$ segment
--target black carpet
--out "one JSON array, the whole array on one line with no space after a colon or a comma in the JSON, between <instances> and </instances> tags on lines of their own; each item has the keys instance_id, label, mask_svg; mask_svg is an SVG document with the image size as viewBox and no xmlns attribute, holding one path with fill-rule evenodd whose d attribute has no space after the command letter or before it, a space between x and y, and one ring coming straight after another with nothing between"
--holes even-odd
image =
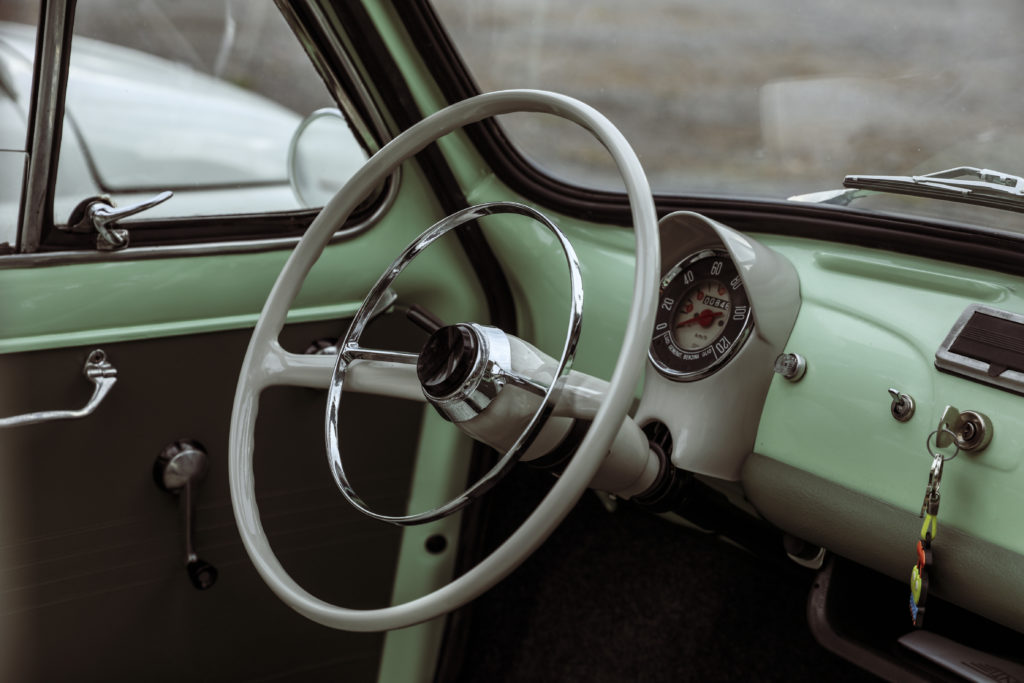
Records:
<instances>
[{"instance_id":1,"label":"black carpet","mask_svg":"<svg viewBox=\"0 0 1024 683\"><path fill-rule=\"evenodd\" d=\"M812 577L780 570L712 537L679 526L621 502L616 512L609 514L594 494L588 492L552 537L521 568L463 612L463 644L448 649L450 659L440 675L443 680L474 681L785 681L806 680L861 681L875 679L819 647L809 632L805 619L806 599ZM504 538L549 484L548 474L520 468L493 493L486 535L490 546Z\"/></svg>"}]
</instances>

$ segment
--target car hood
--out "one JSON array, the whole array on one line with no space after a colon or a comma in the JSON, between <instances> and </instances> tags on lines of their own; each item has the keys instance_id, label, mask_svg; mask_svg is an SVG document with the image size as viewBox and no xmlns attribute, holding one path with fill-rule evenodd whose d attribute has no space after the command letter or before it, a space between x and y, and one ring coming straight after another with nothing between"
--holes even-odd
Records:
<instances>
[{"instance_id":1,"label":"car hood","mask_svg":"<svg viewBox=\"0 0 1024 683\"><path fill-rule=\"evenodd\" d=\"M268 99L184 65L127 48L76 36L68 84L66 114L81 140L97 184L106 191L119 191L287 182L287 148L300 119L298 114ZM0 21L0 60L8 61L7 71L15 75L9 81L15 86L17 102L28 103L30 85L22 77L34 54L35 28Z\"/></svg>"}]
</instances>

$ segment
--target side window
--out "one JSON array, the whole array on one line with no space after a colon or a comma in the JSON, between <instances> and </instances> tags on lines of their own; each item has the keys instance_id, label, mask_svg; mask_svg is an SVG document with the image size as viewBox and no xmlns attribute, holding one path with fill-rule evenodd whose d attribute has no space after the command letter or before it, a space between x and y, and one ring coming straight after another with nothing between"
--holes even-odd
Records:
<instances>
[{"instance_id":1,"label":"side window","mask_svg":"<svg viewBox=\"0 0 1024 683\"><path fill-rule=\"evenodd\" d=\"M119 207L136 203L166 190L174 191L171 199L143 213L139 219L283 212L320 206L367 158L309 59L275 6L269 2L150 0L97 0L78 4L66 96L65 123L59 161L53 214L56 225L66 224L75 207L88 196L109 195ZM305 131L303 144L293 144L299 131ZM307 125L313 112L318 125ZM317 145L307 140L319 135ZM325 117L334 123L324 127Z\"/></svg>"},{"instance_id":2,"label":"side window","mask_svg":"<svg viewBox=\"0 0 1024 683\"><path fill-rule=\"evenodd\" d=\"M25 2L0 4L0 254L11 250L15 242L27 157L27 141L36 27L39 16L39 1ZM13 47L7 37L15 33L32 48L26 56Z\"/></svg>"}]
</instances>

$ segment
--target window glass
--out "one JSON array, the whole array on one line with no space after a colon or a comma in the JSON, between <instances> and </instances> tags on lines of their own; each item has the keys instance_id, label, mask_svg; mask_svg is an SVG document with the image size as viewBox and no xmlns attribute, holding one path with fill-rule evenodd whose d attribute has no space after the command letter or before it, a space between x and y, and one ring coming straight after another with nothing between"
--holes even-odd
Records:
<instances>
[{"instance_id":1,"label":"window glass","mask_svg":"<svg viewBox=\"0 0 1024 683\"><path fill-rule=\"evenodd\" d=\"M55 222L64 224L79 201L96 194L109 194L118 205L133 203L167 189L174 192L172 199L144 213L139 218L258 213L293 210L308 207L291 185L289 147L304 118L318 110L336 106L302 47L275 6L268 2L186 0L92 0L78 3L66 98L65 121L54 209ZM341 125L328 145L332 151L320 182L339 187L367 156L347 126Z\"/></svg>"},{"instance_id":2,"label":"window glass","mask_svg":"<svg viewBox=\"0 0 1024 683\"><path fill-rule=\"evenodd\" d=\"M1024 20L1024 5L1017 0L856 0L657 0L561 2L542 0L434 0L435 7L481 89L542 88L573 95L605 113L635 146L655 189L664 192L722 194L778 198L841 187L845 174L924 174L963 165L1024 175L1024 118L1019 94L1024 87L1023 48L1017 29ZM568 127L540 115L515 115L501 121L507 132L528 157L547 170L584 185L618 189L622 185L602 150ZM900 209L943 216L980 209L936 201L903 200ZM1005 221L1020 223L1019 215L1002 212Z\"/></svg>"},{"instance_id":3,"label":"window glass","mask_svg":"<svg viewBox=\"0 0 1024 683\"><path fill-rule=\"evenodd\" d=\"M34 45L39 14L39 2L0 3L0 254L8 251L15 245L17 224L23 187L26 162L26 148L34 51L25 56L11 46L4 36L11 30L17 31L29 45Z\"/></svg>"}]
</instances>

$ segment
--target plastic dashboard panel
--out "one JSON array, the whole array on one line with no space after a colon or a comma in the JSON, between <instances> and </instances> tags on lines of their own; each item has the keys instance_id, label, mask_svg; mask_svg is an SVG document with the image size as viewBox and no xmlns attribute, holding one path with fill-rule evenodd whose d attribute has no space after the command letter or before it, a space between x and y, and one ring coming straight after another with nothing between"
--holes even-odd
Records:
<instances>
[{"instance_id":1,"label":"plastic dashboard panel","mask_svg":"<svg viewBox=\"0 0 1024 683\"><path fill-rule=\"evenodd\" d=\"M1019 533L1019 521L1024 515L1024 397L937 370L934 355L961 314L971 304L981 303L1013 313L1024 313L1024 279L910 256L794 238L757 236L793 264L801 276L802 307L785 350L806 356L808 372L798 384L776 377L772 380L759 426L754 455L744 464L743 479L748 498L776 525L903 580L909 574L930 461L925 442L946 405L984 413L994 422L993 438L987 449L976 454L964 453L946 464L942 480L939 531L933 546L943 557L934 574L933 591L1022 631L1024 616L1017 606L1024 591L1024 534ZM890 386L913 396L917 411L907 423L898 422L890 415Z\"/></svg>"}]
</instances>

